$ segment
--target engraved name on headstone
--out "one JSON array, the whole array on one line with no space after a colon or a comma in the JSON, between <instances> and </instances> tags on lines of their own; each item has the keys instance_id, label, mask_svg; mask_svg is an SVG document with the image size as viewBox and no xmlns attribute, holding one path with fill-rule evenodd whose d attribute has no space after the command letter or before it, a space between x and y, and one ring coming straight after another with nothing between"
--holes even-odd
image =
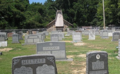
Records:
<instances>
[{"instance_id":1,"label":"engraved name on headstone","mask_svg":"<svg viewBox=\"0 0 120 74\"><path fill-rule=\"evenodd\" d=\"M57 74L56 64L55 61L55 57L52 55L32 55L28 56L24 56L14 57L12 61L12 74Z\"/></svg>"},{"instance_id":2,"label":"engraved name on headstone","mask_svg":"<svg viewBox=\"0 0 120 74\"><path fill-rule=\"evenodd\" d=\"M93 52L88 52L86 55L86 74L109 74L108 69L108 56L107 52L103 51L91 51Z\"/></svg>"},{"instance_id":3,"label":"engraved name on headstone","mask_svg":"<svg viewBox=\"0 0 120 74\"><path fill-rule=\"evenodd\" d=\"M55 56L55 58L59 60L60 59L66 59L66 55L65 42L46 42L44 43L37 43L37 54L51 54Z\"/></svg>"}]
</instances>

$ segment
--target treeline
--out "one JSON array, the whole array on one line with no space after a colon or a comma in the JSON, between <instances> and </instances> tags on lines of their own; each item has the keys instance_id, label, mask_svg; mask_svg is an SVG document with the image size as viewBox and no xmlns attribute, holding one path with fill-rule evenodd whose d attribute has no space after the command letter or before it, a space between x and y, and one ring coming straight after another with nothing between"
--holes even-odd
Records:
<instances>
[{"instance_id":1,"label":"treeline","mask_svg":"<svg viewBox=\"0 0 120 74\"><path fill-rule=\"evenodd\" d=\"M102 0L54 0L48 0L43 4L39 3L35 3L29 4L29 0L0 0L0 29L29 29L38 28L42 28L46 27L47 24L54 19L55 19L56 11L58 10L62 10L63 12L64 19L68 21L74 25L74 27L87 26L103 26L103 9ZM104 0L105 8L106 25L112 25L119 26L120 20L120 0Z\"/></svg>"}]
</instances>

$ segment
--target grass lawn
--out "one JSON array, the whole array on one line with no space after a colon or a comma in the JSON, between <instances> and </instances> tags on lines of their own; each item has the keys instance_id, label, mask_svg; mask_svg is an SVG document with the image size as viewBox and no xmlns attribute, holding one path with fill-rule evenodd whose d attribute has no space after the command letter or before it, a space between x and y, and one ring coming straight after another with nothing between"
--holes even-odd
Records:
<instances>
[{"instance_id":1,"label":"grass lawn","mask_svg":"<svg viewBox=\"0 0 120 74\"><path fill-rule=\"evenodd\" d=\"M58 74L86 74L86 53L90 51L107 51L109 56L108 59L109 74L119 74L120 72L120 60L116 59L116 57L118 54L114 52L116 50L116 46L118 46L118 42L112 42L112 37L111 37L108 39L101 39L100 36L96 36L96 40L88 40L88 36L83 35L82 37L83 37L82 41L84 44L79 46L75 46L74 43L69 42L72 41L72 36L66 37L62 40L66 42L66 54L68 58L72 58L75 60L71 62L61 61L56 61L56 63ZM13 49L7 52L3 52L3 54L4 55L0 56L0 74L12 74L12 58L18 56L27 55L36 54L36 45L28 45L22 46L22 45L24 42L24 40L19 41L22 43L16 44L12 44L12 39L13 38L9 37L8 42L8 47L5 48L9 48L7 49L11 48ZM47 36L46 39L46 41L50 41L50 36ZM2 47L1 46L0 50L3 49L5 49Z\"/></svg>"}]
</instances>

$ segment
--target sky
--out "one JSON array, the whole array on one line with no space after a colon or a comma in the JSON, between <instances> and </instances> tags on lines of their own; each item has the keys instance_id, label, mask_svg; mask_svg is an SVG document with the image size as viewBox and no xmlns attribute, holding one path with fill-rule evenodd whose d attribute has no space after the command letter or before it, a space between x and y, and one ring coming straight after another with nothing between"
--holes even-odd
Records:
<instances>
[{"instance_id":1,"label":"sky","mask_svg":"<svg viewBox=\"0 0 120 74\"><path fill-rule=\"evenodd\" d=\"M29 0L30 5L32 2L38 2L44 4L44 2L47 0Z\"/></svg>"}]
</instances>

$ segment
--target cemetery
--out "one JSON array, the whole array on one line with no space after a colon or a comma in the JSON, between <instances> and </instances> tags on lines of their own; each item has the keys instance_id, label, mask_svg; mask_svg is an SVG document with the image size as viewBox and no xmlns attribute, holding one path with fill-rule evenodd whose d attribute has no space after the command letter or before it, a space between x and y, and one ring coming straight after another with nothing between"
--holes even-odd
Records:
<instances>
[{"instance_id":1,"label":"cemetery","mask_svg":"<svg viewBox=\"0 0 120 74\"><path fill-rule=\"evenodd\" d=\"M120 18L120 1L115 0L38 0L40 1L44 1L44 3L37 2L33 2L31 3L32 0L0 0L0 8L1 6L0 15L0 74L120 74Z\"/></svg>"},{"instance_id":2,"label":"cemetery","mask_svg":"<svg viewBox=\"0 0 120 74\"><path fill-rule=\"evenodd\" d=\"M100 35L95 35L95 32L93 32L95 36L95 39L90 40L89 33L92 34L91 31L87 31L89 32L88 35L82 34L85 32L81 33L75 32L75 30L69 35L71 36L66 36L64 35L68 33L66 32L62 32L64 36L64 38L60 38L63 40L51 41L51 35L54 34L58 34L57 36L59 37L59 32L53 33L48 32L48 34L43 35L42 33L46 32L45 31L39 32L36 34L27 34L27 30L25 36L22 35L21 39L18 38L18 34L13 34L13 36L12 37L8 37L7 44L7 45L3 47L1 45L0 50L0 73L3 74L28 74L41 74L39 73L48 74L117 74L120 72L119 67L120 69L119 61L120 63L120 53L119 49L120 43L118 37L111 36L102 39ZM28 39L37 39L38 42L34 44L31 44L31 41L33 41ZM74 33L76 35L78 35L75 42L73 42ZM43 39L41 39L42 35L44 38L44 42L39 42ZM27 44L23 45L26 41L28 41ZM76 43L81 45L79 45L75 46ZM112 41L115 40L118 39L118 41ZM118 47L118 49L115 48ZM17 43L12 43L15 42Z\"/></svg>"}]
</instances>

